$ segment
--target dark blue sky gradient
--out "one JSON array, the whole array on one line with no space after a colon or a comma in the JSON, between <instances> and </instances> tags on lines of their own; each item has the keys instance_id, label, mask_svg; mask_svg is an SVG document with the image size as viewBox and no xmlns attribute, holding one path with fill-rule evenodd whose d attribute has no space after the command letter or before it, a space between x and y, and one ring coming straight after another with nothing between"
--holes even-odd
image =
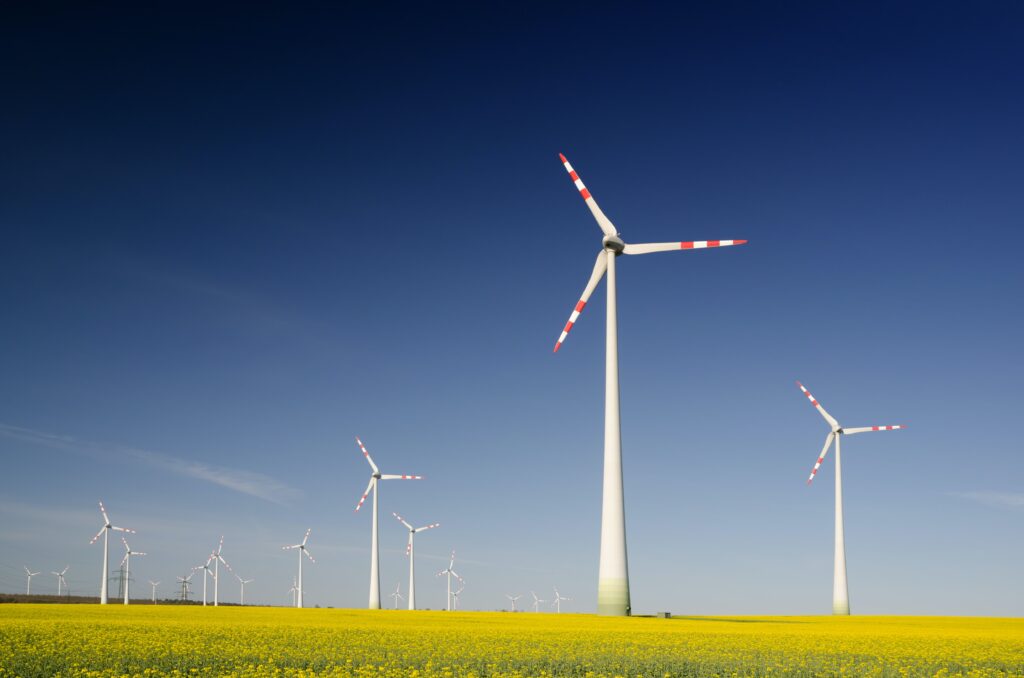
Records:
<instances>
[{"instance_id":1,"label":"dark blue sky gradient","mask_svg":"<svg viewBox=\"0 0 1024 678\"><path fill-rule=\"evenodd\" d=\"M465 558L467 607L489 609L506 604L503 593L560 588L580 611L593 610L596 587L603 403L603 284L557 357L550 351L589 274L601 235L557 159L564 151L627 242L746 238L745 247L619 259L620 352L628 534L635 610L711 613L827 613L832 584L832 459L810 489L803 484L828 429L792 384L800 378L845 426L907 423L908 431L854 437L843 447L849 574L854 613L1020 614L1024 460L1013 424L1021 411L1024 175L1024 52L1018 3L706 4L669 9L570 4L531 9L515 3L455 10L426 6L206 9L177 6L1 10L0 305L0 452L8 481L0 494L0 589L19 591L21 562L49 572L70 561L73 589L95 589L100 554L84 545L99 526L95 500L105 499L116 521L139 529L137 577L169 580L199 562L221 533L254 601L284 603L294 563L278 551L312 525L311 604L365 605L370 517L351 513L369 475L352 438L360 434L385 472L424 473L420 486L385 484L381 498L384 589L404 578L404 534L389 512L443 525L418 541L423 605L443 605L443 586L428 579L452 546Z\"/></svg>"}]
</instances>

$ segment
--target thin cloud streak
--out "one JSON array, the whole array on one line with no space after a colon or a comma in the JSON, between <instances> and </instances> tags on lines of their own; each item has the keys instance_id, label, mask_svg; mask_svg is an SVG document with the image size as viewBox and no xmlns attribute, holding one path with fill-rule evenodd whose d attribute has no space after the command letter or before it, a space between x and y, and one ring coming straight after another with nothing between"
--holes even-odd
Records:
<instances>
[{"instance_id":1,"label":"thin cloud streak","mask_svg":"<svg viewBox=\"0 0 1024 678\"><path fill-rule=\"evenodd\" d=\"M970 500L995 508L1006 508L1019 509L1024 508L1024 493L1013 493L989 491L975 491L971 492L955 492L949 493L953 496Z\"/></svg>"},{"instance_id":2,"label":"thin cloud streak","mask_svg":"<svg viewBox=\"0 0 1024 678\"><path fill-rule=\"evenodd\" d=\"M0 435L25 442L83 454L104 461L120 460L127 456L145 465L182 476L210 483L284 506L301 496L301 491L266 475L246 470L214 466L203 462L185 459L159 452L137 448L113 446L78 440L70 436L54 434L0 423Z\"/></svg>"}]
</instances>

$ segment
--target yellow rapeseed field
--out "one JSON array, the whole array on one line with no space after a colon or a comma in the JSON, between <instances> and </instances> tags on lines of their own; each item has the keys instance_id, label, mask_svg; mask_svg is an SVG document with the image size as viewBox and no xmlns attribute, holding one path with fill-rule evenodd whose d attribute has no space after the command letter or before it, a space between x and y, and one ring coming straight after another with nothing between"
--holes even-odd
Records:
<instances>
[{"instance_id":1,"label":"yellow rapeseed field","mask_svg":"<svg viewBox=\"0 0 1024 678\"><path fill-rule=\"evenodd\" d=\"M0 676L377 676L706 676L1024 676L1024 619L897 617L754 617L616 618L564 614L374 611L161 606L29 605L0 605Z\"/></svg>"}]
</instances>

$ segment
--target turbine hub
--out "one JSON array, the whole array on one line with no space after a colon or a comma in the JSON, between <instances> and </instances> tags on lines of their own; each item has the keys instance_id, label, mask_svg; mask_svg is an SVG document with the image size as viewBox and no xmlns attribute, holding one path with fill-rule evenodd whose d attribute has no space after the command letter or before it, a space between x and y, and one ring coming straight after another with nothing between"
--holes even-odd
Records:
<instances>
[{"instance_id":1,"label":"turbine hub","mask_svg":"<svg viewBox=\"0 0 1024 678\"><path fill-rule=\"evenodd\" d=\"M382 478L382 474L378 472L373 474L372 477L379 480L380 479Z\"/></svg>"},{"instance_id":2,"label":"turbine hub","mask_svg":"<svg viewBox=\"0 0 1024 678\"><path fill-rule=\"evenodd\" d=\"M622 239L617 236L608 235L603 238L602 243L604 248L612 251L618 254L622 252L625 246L625 244Z\"/></svg>"}]
</instances>

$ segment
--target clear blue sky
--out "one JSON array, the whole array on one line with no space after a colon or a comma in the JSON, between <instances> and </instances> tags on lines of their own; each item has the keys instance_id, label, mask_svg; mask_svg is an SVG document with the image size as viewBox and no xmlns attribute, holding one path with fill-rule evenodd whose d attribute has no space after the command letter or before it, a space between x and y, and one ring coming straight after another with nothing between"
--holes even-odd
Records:
<instances>
[{"instance_id":1,"label":"clear blue sky","mask_svg":"<svg viewBox=\"0 0 1024 678\"><path fill-rule=\"evenodd\" d=\"M1023 615L1024 463L1015 422L1022 408L1024 149L1024 48L1018 3L743 4L713 2L661 11L570 3L531 12L517 4L453 11L435 7L220 11L140 8L5 11L0 24L0 191L0 456L0 590L23 590L22 564L48 572L68 564L75 593L98 588L100 552L86 543L101 525L96 500L105 500L116 523L138 529L136 578L169 581L200 562L224 533L226 558L252 583L249 600L284 604L296 564L279 549L312 527L308 604L364 606L368 579L369 515L352 513L370 472L353 440L359 434L385 472L424 474L422 483L384 483L381 498L383 590L405 582L404 535L391 510L417 523L442 522L418 541L420 605L442 606L444 584L432 574L458 549L468 609L502 607L505 593L564 591L572 611L595 609L602 451L604 286L557 357L550 351L590 272L601 235L557 158L564 151L627 242L747 238L744 248L622 258L619 269L623 449L633 609L697 613L828 613L831 604L833 468L830 459L811 488L804 483L828 429L792 383L800 378L844 425L907 424L908 431L857 436L843 447L850 599L854 613ZM34 580L34 590L56 589L50 575Z\"/></svg>"}]
</instances>

